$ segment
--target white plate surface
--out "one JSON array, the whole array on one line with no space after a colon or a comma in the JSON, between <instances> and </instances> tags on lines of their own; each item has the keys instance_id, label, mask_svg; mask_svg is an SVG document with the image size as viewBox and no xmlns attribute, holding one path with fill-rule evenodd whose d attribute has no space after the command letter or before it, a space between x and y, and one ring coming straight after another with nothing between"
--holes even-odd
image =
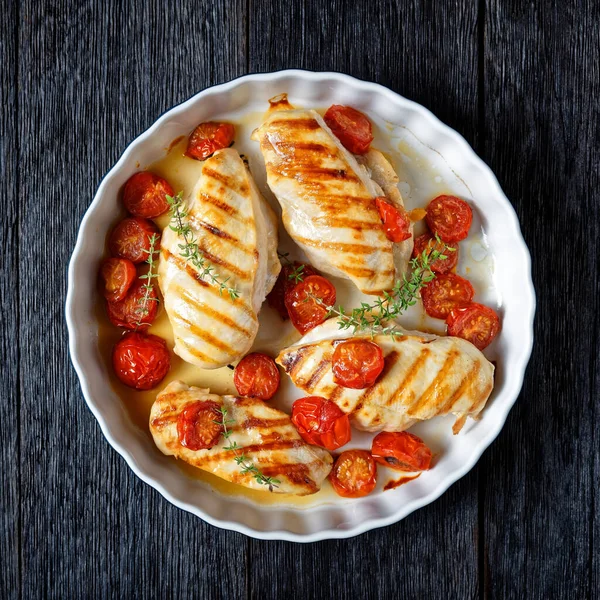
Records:
<instances>
[{"instance_id":1,"label":"white plate surface","mask_svg":"<svg viewBox=\"0 0 600 600\"><path fill-rule=\"evenodd\" d=\"M152 127L133 141L102 182L83 220L70 264L66 311L71 355L85 398L110 444L123 456L135 473L175 505L195 514L211 524L259 538L309 542L329 538L345 538L395 522L439 497L449 486L469 471L499 432L518 395L532 347L535 300L530 270L530 258L514 211L490 169L480 160L461 136L443 124L427 110L381 86L335 73L287 71L252 75L205 90L164 114ZM205 120L225 118L242 123L236 144L247 156L260 186L264 188L264 175L260 171L260 153L246 135L266 107L268 98L287 91L292 102L305 107L326 107L334 103L347 104L366 112L377 127L376 145L392 155L401 180L400 187L408 208L422 206L438 193L451 192L468 199L477 211L471 236L462 244L459 271L473 281L477 300L497 308L502 318L502 332L485 354L497 364L495 389L480 422L470 420L458 436L450 434L451 417L435 419L411 429L425 438L439 456L433 468L411 483L389 491L378 491L363 499L345 500L326 496L324 500L305 507L260 505L241 496L221 496L174 466L172 459L160 455L149 438L132 423L118 396L110 388L98 346L98 327L94 313L96 301L96 274L102 255L106 233L117 215L119 190L134 171L163 157L171 141ZM414 327L420 315L408 315L403 324ZM269 328L262 328L261 340L269 340ZM357 436L356 445L367 445L368 440ZM287 381L291 401L293 386Z\"/></svg>"}]
</instances>

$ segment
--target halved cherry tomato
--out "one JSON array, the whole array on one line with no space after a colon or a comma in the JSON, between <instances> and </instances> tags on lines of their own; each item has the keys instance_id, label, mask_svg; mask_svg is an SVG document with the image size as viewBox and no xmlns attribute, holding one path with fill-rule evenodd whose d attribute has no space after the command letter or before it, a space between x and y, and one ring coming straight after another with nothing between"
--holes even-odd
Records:
<instances>
[{"instance_id":1,"label":"halved cherry tomato","mask_svg":"<svg viewBox=\"0 0 600 600\"><path fill-rule=\"evenodd\" d=\"M432 456L432 454L430 450L420 438L413 434L404 432L382 432L375 436L373 440L371 453L376 462L383 464L394 469L405 471L418 471L429 470Z\"/></svg>"},{"instance_id":2,"label":"halved cherry tomato","mask_svg":"<svg viewBox=\"0 0 600 600\"><path fill-rule=\"evenodd\" d=\"M112 359L113 368L118 378L127 386L140 390L147 390L154 387L163 380L170 368L170 357L165 340L157 336L131 332L125 335L113 348Z\"/></svg>"},{"instance_id":3,"label":"halved cherry tomato","mask_svg":"<svg viewBox=\"0 0 600 600\"><path fill-rule=\"evenodd\" d=\"M213 401L207 400L205 401L199 401L186 405L179 415L177 422L177 428L179 441L181 445L193 451L211 448L219 442L220 437L224 431L222 422L223 418L219 405Z\"/></svg>"},{"instance_id":4,"label":"halved cherry tomato","mask_svg":"<svg viewBox=\"0 0 600 600\"><path fill-rule=\"evenodd\" d=\"M160 216L169 209L169 205L166 199L167 195L171 196L175 195L173 189L167 181L161 177L149 172L138 172L129 178L125 185L123 192L123 202L128 212L137 217L148 218L154 218Z\"/></svg>"},{"instance_id":5,"label":"halved cherry tomato","mask_svg":"<svg viewBox=\"0 0 600 600\"><path fill-rule=\"evenodd\" d=\"M429 253L434 250L441 251L443 248L430 233L425 233L414 239L413 258L420 256L425 249ZM447 258L443 260L438 259L430 263L431 270L439 274L451 271L456 265L458 261L458 246L453 246L454 251L446 251L444 254Z\"/></svg>"},{"instance_id":6,"label":"halved cherry tomato","mask_svg":"<svg viewBox=\"0 0 600 600\"><path fill-rule=\"evenodd\" d=\"M122 300L115 302L107 302L107 312L109 319L114 326L130 329L135 329L143 331L153 322L156 317L158 306L158 298L156 290L153 285L148 297L147 302L144 302L146 292L145 287L145 282L138 278L132 285L127 294Z\"/></svg>"},{"instance_id":7,"label":"halved cherry tomato","mask_svg":"<svg viewBox=\"0 0 600 600\"><path fill-rule=\"evenodd\" d=\"M208 158L217 150L229 147L233 142L235 134L235 129L233 125L229 123L211 122L206 122L198 125L190 135L186 152L186 156L199 160L204 160Z\"/></svg>"},{"instance_id":8,"label":"halved cherry tomato","mask_svg":"<svg viewBox=\"0 0 600 600\"><path fill-rule=\"evenodd\" d=\"M478 349L482 350L488 346L496 336L500 330L500 321L496 312L492 309L488 307L477 303L471 302L471 303L460 305L452 309L446 320L448 328L448 335L463 338L475 345Z\"/></svg>"},{"instance_id":9,"label":"halved cherry tomato","mask_svg":"<svg viewBox=\"0 0 600 600\"><path fill-rule=\"evenodd\" d=\"M134 217L123 219L112 232L109 239L109 248L112 255L118 257L127 259L131 261L135 264L141 263L147 260L151 245L150 241L153 234L159 235L157 227L150 221L142 218Z\"/></svg>"},{"instance_id":10,"label":"halved cherry tomato","mask_svg":"<svg viewBox=\"0 0 600 600\"><path fill-rule=\"evenodd\" d=\"M373 491L376 485L377 469L375 461L369 452L364 450L350 450L342 453L337 459L329 476L332 485L336 493L342 497L355 498L366 496Z\"/></svg>"},{"instance_id":11,"label":"halved cherry tomato","mask_svg":"<svg viewBox=\"0 0 600 600\"><path fill-rule=\"evenodd\" d=\"M268 400L272 398L278 389L280 382L280 374L277 366L274 360L265 354L257 353L251 353L244 357L235 368L233 379L237 391L241 396L259 398L263 400Z\"/></svg>"},{"instance_id":12,"label":"halved cherry tomato","mask_svg":"<svg viewBox=\"0 0 600 600\"><path fill-rule=\"evenodd\" d=\"M349 442L351 438L351 430L348 416L333 402L317 396L309 396L295 401L292 406L292 420L300 435L307 443L323 447L329 450L333 451Z\"/></svg>"},{"instance_id":13,"label":"halved cherry tomato","mask_svg":"<svg viewBox=\"0 0 600 600\"><path fill-rule=\"evenodd\" d=\"M122 300L126 295L136 276L136 269L134 264L130 261L126 259L114 258L109 258L104 260L101 266L101 276L104 281L104 286L103 293L106 299L110 302L114 302Z\"/></svg>"},{"instance_id":14,"label":"halved cherry tomato","mask_svg":"<svg viewBox=\"0 0 600 600\"><path fill-rule=\"evenodd\" d=\"M426 220L429 227L434 234L437 233L442 240L447 243L452 243L460 241L467 237L472 221L472 211L469 205L465 201L454 196L440 195L430 202L427 208L427 213Z\"/></svg>"},{"instance_id":15,"label":"halved cherry tomato","mask_svg":"<svg viewBox=\"0 0 600 600\"><path fill-rule=\"evenodd\" d=\"M362 339L352 339L336 344L332 359L332 369L335 383L347 388L360 389L372 387L384 368L384 358L382 350L376 343Z\"/></svg>"},{"instance_id":16,"label":"halved cherry tomato","mask_svg":"<svg viewBox=\"0 0 600 600\"><path fill-rule=\"evenodd\" d=\"M368 150L373 139L371 123L365 115L352 107L337 105L332 105L327 111L324 116L324 121L346 149L355 154L365 154Z\"/></svg>"},{"instance_id":17,"label":"halved cherry tomato","mask_svg":"<svg viewBox=\"0 0 600 600\"><path fill-rule=\"evenodd\" d=\"M410 220L407 214L386 201L385 197L376 197L376 205L383 223L383 227L387 238L391 241L397 243L408 239L412 236L409 229L410 225Z\"/></svg>"},{"instance_id":18,"label":"halved cherry tomato","mask_svg":"<svg viewBox=\"0 0 600 600\"><path fill-rule=\"evenodd\" d=\"M296 279L291 279L290 275L302 267L300 274L303 279L312 275L318 275L317 271L307 264L295 261L290 265L285 265L280 272L277 280L272 290L267 296L267 301L269 306L278 312L283 320L287 320L289 317L287 309L285 306L285 293L297 283Z\"/></svg>"},{"instance_id":19,"label":"halved cherry tomato","mask_svg":"<svg viewBox=\"0 0 600 600\"><path fill-rule=\"evenodd\" d=\"M435 318L445 319L453 308L460 304L471 301L474 295L474 290L469 281L453 273L439 274L421 290L421 295L424 307L428 315Z\"/></svg>"},{"instance_id":20,"label":"halved cherry tomato","mask_svg":"<svg viewBox=\"0 0 600 600\"><path fill-rule=\"evenodd\" d=\"M336 299L336 290L332 283L322 276L314 275L308 277L288 290L285 295L285 304L292 323L300 333L304 334L308 331L326 320L328 310L325 306L333 306ZM320 305L312 296L318 298L323 302L324 306Z\"/></svg>"}]
</instances>

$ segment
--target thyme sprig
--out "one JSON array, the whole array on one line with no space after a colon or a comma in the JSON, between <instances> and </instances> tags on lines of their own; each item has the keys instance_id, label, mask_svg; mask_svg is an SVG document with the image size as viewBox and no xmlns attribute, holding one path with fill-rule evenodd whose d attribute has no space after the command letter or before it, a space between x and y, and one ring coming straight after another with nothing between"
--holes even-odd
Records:
<instances>
[{"instance_id":1,"label":"thyme sprig","mask_svg":"<svg viewBox=\"0 0 600 600\"><path fill-rule=\"evenodd\" d=\"M229 441L229 445L222 448L227 451L233 451L234 455L234 459L236 463L241 469L241 474L249 474L261 485L267 485L270 492L273 492L273 488L277 488L281 481L275 478L266 476L250 461L249 457L244 454L242 448L238 445L236 441ZM228 429L227 424L235 423L235 419L227 419L228 409L224 406L219 408L222 415L222 421L215 421L215 423L223 426L223 437L228 441L234 431Z\"/></svg>"},{"instance_id":2,"label":"thyme sprig","mask_svg":"<svg viewBox=\"0 0 600 600\"><path fill-rule=\"evenodd\" d=\"M327 305L323 300L311 294L308 296L328 310L327 318L338 316L338 327L342 330L350 330L354 333L365 331L369 331L372 337L376 334L390 335L394 338L403 335L402 330L396 325L389 326L387 323L400 315L417 302L420 290L436 277L430 265L437 260L445 260L449 257L445 254L456 250L447 245L436 235L436 244L430 249L426 247L421 254L412 259L409 264L411 268L410 276L404 274L402 279L397 280L391 292L385 292L371 303L365 302L348 312L342 306L336 307Z\"/></svg>"},{"instance_id":3,"label":"thyme sprig","mask_svg":"<svg viewBox=\"0 0 600 600\"><path fill-rule=\"evenodd\" d=\"M304 270L305 266L304 264L300 264L291 271L288 275L288 279L292 280L296 283L302 282L304 277ZM280 260L286 263L286 266L294 266L294 262L289 259L289 253L281 253L278 251L277 253Z\"/></svg>"},{"instance_id":4,"label":"thyme sprig","mask_svg":"<svg viewBox=\"0 0 600 600\"><path fill-rule=\"evenodd\" d=\"M159 239L158 234L154 233L149 238L150 246L148 250L142 250L148 254L146 262L149 266L147 273L140 275L139 278L146 281L142 287L144 290L144 295L140 300L140 307L138 311L139 321L135 323L138 328L146 324L143 320L147 317L150 311L149 303L154 302L159 302L158 297L150 297L154 290L152 280L158 277L158 274L154 272L155 262L156 264L155 255L158 251L156 247Z\"/></svg>"},{"instance_id":5,"label":"thyme sprig","mask_svg":"<svg viewBox=\"0 0 600 600\"><path fill-rule=\"evenodd\" d=\"M189 213L183 198L183 192L181 191L175 196L166 196L167 202L169 203L171 212L171 220L169 224L170 229L176 232L179 236L183 238L183 243L179 244L180 256L195 266L198 270L201 279L206 280L219 287L219 293L227 292L232 300L236 300L240 295L238 290L227 285L227 282L231 277L222 278L208 262L198 244L198 241L187 219Z\"/></svg>"}]
</instances>

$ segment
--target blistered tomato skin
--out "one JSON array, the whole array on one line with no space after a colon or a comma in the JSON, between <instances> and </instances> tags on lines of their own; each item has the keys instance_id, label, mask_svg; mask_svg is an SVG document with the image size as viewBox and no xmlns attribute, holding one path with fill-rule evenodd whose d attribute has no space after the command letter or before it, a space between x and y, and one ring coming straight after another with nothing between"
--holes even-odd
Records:
<instances>
[{"instance_id":1,"label":"blistered tomato skin","mask_svg":"<svg viewBox=\"0 0 600 600\"><path fill-rule=\"evenodd\" d=\"M408 432L381 432L372 440L372 455L375 461L379 463L397 470L413 472L427 470L430 468L432 454L430 450L420 438L415 435Z\"/></svg>"},{"instance_id":2,"label":"blistered tomato skin","mask_svg":"<svg viewBox=\"0 0 600 600\"><path fill-rule=\"evenodd\" d=\"M112 232L109 238L109 249L112 256L127 259L135 264L139 264L146 261L151 247L151 239L153 234L159 235L157 227L150 221L146 219L135 217L123 219ZM158 245L155 245L155 251L158 251Z\"/></svg>"},{"instance_id":3,"label":"blistered tomato skin","mask_svg":"<svg viewBox=\"0 0 600 600\"><path fill-rule=\"evenodd\" d=\"M500 330L500 320L496 312L492 309L488 307L474 302L470 302L462 305L456 306L449 314L446 320L448 328L448 335L462 338L470 342L480 350L485 349L495 338Z\"/></svg>"},{"instance_id":4,"label":"blistered tomato skin","mask_svg":"<svg viewBox=\"0 0 600 600\"><path fill-rule=\"evenodd\" d=\"M308 264L295 261L290 265L285 265L280 272L277 280L273 288L267 297L268 305L279 313L280 317L284 320L290 319L285 303L285 296L288 291L300 282L289 277L293 272L297 271L302 267L300 271L300 276L302 280L313 275L318 275L318 272Z\"/></svg>"},{"instance_id":5,"label":"blistered tomato skin","mask_svg":"<svg viewBox=\"0 0 600 600\"><path fill-rule=\"evenodd\" d=\"M431 231L436 234L446 243L455 243L465 239L468 235L470 227L472 223L472 210L468 204L463 200L454 196L443 195L437 197L428 204L426 220Z\"/></svg>"},{"instance_id":6,"label":"blistered tomato skin","mask_svg":"<svg viewBox=\"0 0 600 600\"><path fill-rule=\"evenodd\" d=\"M449 247L453 250L445 250L444 254L447 259L442 259L438 258L430 263L430 268L434 273L441 274L449 272L457 266L459 254L458 245ZM437 243L433 235L426 233L415 238L412 257L416 258L422 255L423 251L427 250L428 254L435 250L442 251L444 246Z\"/></svg>"},{"instance_id":7,"label":"blistered tomato skin","mask_svg":"<svg viewBox=\"0 0 600 600\"><path fill-rule=\"evenodd\" d=\"M324 121L345 148L355 154L365 154L369 149L373 139L371 123L367 117L359 111L351 107L338 105L332 105L327 111L324 116Z\"/></svg>"},{"instance_id":8,"label":"blistered tomato skin","mask_svg":"<svg viewBox=\"0 0 600 600\"><path fill-rule=\"evenodd\" d=\"M351 438L351 432L349 419L334 402L315 396L309 396L295 401L292 407L292 415L291 419L300 435L307 443L323 447L330 451L334 451L349 442Z\"/></svg>"},{"instance_id":9,"label":"blistered tomato skin","mask_svg":"<svg viewBox=\"0 0 600 600\"><path fill-rule=\"evenodd\" d=\"M158 296L154 285L148 295L147 302L143 303L146 297L145 282L138 278L131 286L125 297L121 301L113 302L107 302L106 306L109 319L114 326L143 331L148 328L151 323L155 320L158 309Z\"/></svg>"},{"instance_id":10,"label":"blistered tomato skin","mask_svg":"<svg viewBox=\"0 0 600 600\"><path fill-rule=\"evenodd\" d=\"M220 406L215 402L209 400L205 401L199 401L186 405L179 415L177 422L178 439L181 445L193 451L205 449L210 449L218 443L224 431L224 428L222 423L223 415L220 410Z\"/></svg>"},{"instance_id":11,"label":"blistered tomato skin","mask_svg":"<svg viewBox=\"0 0 600 600\"><path fill-rule=\"evenodd\" d=\"M324 322L327 318L328 310L325 306L334 306L336 298L336 290L332 283L324 277L317 275L313 275L304 279L286 292L285 299L285 305L293 325L300 333L304 334L316 326ZM313 298L319 298L321 304Z\"/></svg>"},{"instance_id":12,"label":"blistered tomato skin","mask_svg":"<svg viewBox=\"0 0 600 600\"><path fill-rule=\"evenodd\" d=\"M132 332L125 335L113 348L112 361L115 374L125 385L138 390L148 390L153 388L161 382L167 374L170 368L170 355L165 341L160 337L136 332Z\"/></svg>"},{"instance_id":13,"label":"blistered tomato skin","mask_svg":"<svg viewBox=\"0 0 600 600\"><path fill-rule=\"evenodd\" d=\"M251 353L244 357L235 368L234 373L234 384L238 393L242 396L258 398L264 400L270 400L276 393L280 383L280 374L277 366L274 360L270 357L264 354L258 353Z\"/></svg>"},{"instance_id":14,"label":"blistered tomato skin","mask_svg":"<svg viewBox=\"0 0 600 600\"><path fill-rule=\"evenodd\" d=\"M126 208L133 216L150 219L155 218L165 213L170 208L166 196L173 196L174 192L169 183L163 178L150 172L145 171L134 174L126 183L123 192L123 202Z\"/></svg>"},{"instance_id":15,"label":"blistered tomato skin","mask_svg":"<svg viewBox=\"0 0 600 600\"><path fill-rule=\"evenodd\" d=\"M381 218L386 236L391 242L398 243L410 239L411 235L410 230L410 220L407 214L386 201L386 197L378 197L375 199L377 208Z\"/></svg>"},{"instance_id":16,"label":"blistered tomato skin","mask_svg":"<svg viewBox=\"0 0 600 600\"><path fill-rule=\"evenodd\" d=\"M453 273L448 273L439 275L430 282L422 289L421 294L424 307L428 315L434 318L446 319L452 309L460 304L466 303L471 301L474 295L474 289L469 281Z\"/></svg>"},{"instance_id":17,"label":"blistered tomato skin","mask_svg":"<svg viewBox=\"0 0 600 600\"><path fill-rule=\"evenodd\" d=\"M104 282L103 290L103 294L109 302L114 302L123 300L134 281L136 276L136 269L134 264L127 259L109 258L103 261L100 272L102 278Z\"/></svg>"},{"instance_id":18,"label":"blistered tomato skin","mask_svg":"<svg viewBox=\"0 0 600 600\"><path fill-rule=\"evenodd\" d=\"M350 450L342 453L337 459L329 476L332 486L338 495L347 498L357 498L365 496L371 493L376 488L377 473L377 469L375 461L369 452L364 450Z\"/></svg>"},{"instance_id":19,"label":"blistered tomato skin","mask_svg":"<svg viewBox=\"0 0 600 600\"><path fill-rule=\"evenodd\" d=\"M335 383L344 387L354 389L363 389L373 386L384 368L384 357L381 348L375 343L368 340L355 339L342 342L336 345L332 359L332 369Z\"/></svg>"},{"instance_id":20,"label":"blistered tomato skin","mask_svg":"<svg viewBox=\"0 0 600 600\"><path fill-rule=\"evenodd\" d=\"M198 125L190 135L186 152L186 156L198 160L205 160L211 156L217 150L229 147L233 143L235 134L235 129L233 125L229 123L211 122L206 122Z\"/></svg>"}]
</instances>

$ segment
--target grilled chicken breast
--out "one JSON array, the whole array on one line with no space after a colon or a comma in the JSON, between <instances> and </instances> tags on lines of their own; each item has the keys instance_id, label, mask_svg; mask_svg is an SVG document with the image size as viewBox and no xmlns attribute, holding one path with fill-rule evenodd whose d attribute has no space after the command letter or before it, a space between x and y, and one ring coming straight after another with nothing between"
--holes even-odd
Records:
<instances>
[{"instance_id":1,"label":"grilled chicken breast","mask_svg":"<svg viewBox=\"0 0 600 600\"><path fill-rule=\"evenodd\" d=\"M268 184L282 206L283 224L294 241L304 250L313 266L328 274L349 279L365 294L379 294L393 287L397 269L403 273L407 264L394 264L394 244L386 237L374 198L386 194L384 188L395 187L389 176L390 169L397 184L397 177L383 156L373 151L370 165L360 166L355 157L345 149L327 126L321 116L314 110L296 110L287 101L287 97L283 95L271 100L271 108L263 124L253 133L252 138L259 141L266 167ZM381 175L379 185L368 176L368 169ZM394 204L402 206L402 199L396 186L396 200L387 197ZM389 168L381 169L382 159ZM412 246L412 237L408 245Z\"/></svg>"},{"instance_id":2,"label":"grilled chicken breast","mask_svg":"<svg viewBox=\"0 0 600 600\"><path fill-rule=\"evenodd\" d=\"M265 297L272 288L281 267L277 255L277 228L275 215L258 190L250 173L236 150L230 148L218 151L204 162L200 177L187 203L189 224L206 261L229 287L237 289L240 295L234 300L207 276L202 276L198 268L181 256L182 237L169 228L165 228L161 241L161 255L158 272L165 307L174 332L175 346L174 351L186 361L205 369L218 368L238 359L250 349L258 329L258 313Z\"/></svg>"},{"instance_id":3,"label":"grilled chicken breast","mask_svg":"<svg viewBox=\"0 0 600 600\"><path fill-rule=\"evenodd\" d=\"M159 450L165 454L174 456L190 464L234 483L258 490L268 491L268 486L257 482L251 473L244 474L234 459L243 453L265 477L273 477L279 481L273 492L306 495L317 492L331 470L332 457L325 449L306 444L298 434L288 415L257 399L210 394L208 390L188 386L179 380L169 384L157 397L152 407L150 417L150 431ZM208 400L227 408L227 420L234 420L227 428L233 432L228 439L221 438L217 445L209 449L193 451L181 445L178 435L177 423L179 415L183 409L193 403ZM238 453L223 448L237 442Z\"/></svg>"},{"instance_id":4,"label":"grilled chicken breast","mask_svg":"<svg viewBox=\"0 0 600 600\"><path fill-rule=\"evenodd\" d=\"M381 347L385 358L384 370L373 387L361 390L345 388L334 383L331 361L335 345L348 338L347 332L339 332L334 318L311 331L295 345L282 351L276 360L291 377L295 385L307 393L332 400L350 417L355 427L368 431L403 431L418 421L452 413L458 416L452 430L458 434L468 416L477 419L492 391L494 367L477 348L465 340L453 337L441 337L410 331L395 340L388 336L375 336L373 341Z\"/></svg>"}]
</instances>

